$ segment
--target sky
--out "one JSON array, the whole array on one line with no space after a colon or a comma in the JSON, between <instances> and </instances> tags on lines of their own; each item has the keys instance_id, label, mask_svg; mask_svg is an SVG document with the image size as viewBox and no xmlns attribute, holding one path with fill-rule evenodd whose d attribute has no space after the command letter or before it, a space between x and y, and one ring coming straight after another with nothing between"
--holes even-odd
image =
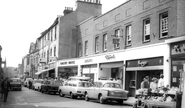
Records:
<instances>
[{"instance_id":1,"label":"sky","mask_svg":"<svg viewBox=\"0 0 185 108\"><path fill-rule=\"evenodd\" d=\"M58 14L59 15L63 15L63 10L67 7L73 7L74 10L75 8L76 0L0 0L0 44L2 47L1 56L4 61L5 58L7 62L7 66L12 67L18 67L18 64L21 64L22 60L23 57L29 53L30 42L34 42L35 44L36 39L40 36L41 32L42 32L47 29L50 25L52 25ZM102 8L102 12L103 14L120 5L126 1L127 0L101 0Z\"/></svg>"}]
</instances>

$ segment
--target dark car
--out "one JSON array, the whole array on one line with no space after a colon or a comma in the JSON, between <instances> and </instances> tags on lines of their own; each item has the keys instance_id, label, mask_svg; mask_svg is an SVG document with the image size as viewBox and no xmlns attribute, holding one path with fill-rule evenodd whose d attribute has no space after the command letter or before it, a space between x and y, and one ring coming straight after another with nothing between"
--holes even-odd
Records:
<instances>
[{"instance_id":1,"label":"dark car","mask_svg":"<svg viewBox=\"0 0 185 108\"><path fill-rule=\"evenodd\" d=\"M55 94L59 92L58 91L60 83L57 81L46 81L42 84L44 85L41 85L41 92L44 93L44 92L50 94L51 92Z\"/></svg>"},{"instance_id":2,"label":"dark car","mask_svg":"<svg viewBox=\"0 0 185 108\"><path fill-rule=\"evenodd\" d=\"M12 90L20 90L21 92L22 88L21 79L19 78L10 78L11 91Z\"/></svg>"}]
</instances>

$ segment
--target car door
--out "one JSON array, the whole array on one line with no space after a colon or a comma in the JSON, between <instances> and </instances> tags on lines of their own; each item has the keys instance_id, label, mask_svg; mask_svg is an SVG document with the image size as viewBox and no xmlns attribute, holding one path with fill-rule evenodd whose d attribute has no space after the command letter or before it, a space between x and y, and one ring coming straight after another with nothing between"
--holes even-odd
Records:
<instances>
[{"instance_id":1,"label":"car door","mask_svg":"<svg viewBox=\"0 0 185 108\"><path fill-rule=\"evenodd\" d=\"M103 85L102 84L101 82L97 82L96 87L94 89L94 98L97 99L98 99L98 96L100 92L101 94L101 89L99 88Z\"/></svg>"}]
</instances>

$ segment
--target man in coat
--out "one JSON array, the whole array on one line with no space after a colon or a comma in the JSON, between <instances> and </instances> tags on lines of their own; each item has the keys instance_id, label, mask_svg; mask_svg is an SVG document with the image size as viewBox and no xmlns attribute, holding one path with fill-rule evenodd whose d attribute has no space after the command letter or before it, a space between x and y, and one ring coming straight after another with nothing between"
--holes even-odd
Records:
<instances>
[{"instance_id":1,"label":"man in coat","mask_svg":"<svg viewBox=\"0 0 185 108\"><path fill-rule=\"evenodd\" d=\"M6 77L1 84L3 95L4 93L4 100L2 101L6 102L7 100L9 90L11 90L11 87L8 77Z\"/></svg>"}]
</instances>

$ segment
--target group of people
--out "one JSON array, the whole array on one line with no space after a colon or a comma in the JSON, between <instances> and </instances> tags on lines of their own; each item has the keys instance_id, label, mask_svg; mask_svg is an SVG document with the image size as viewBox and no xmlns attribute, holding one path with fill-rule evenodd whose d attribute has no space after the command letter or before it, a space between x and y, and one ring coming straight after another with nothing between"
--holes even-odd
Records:
<instances>
[{"instance_id":1,"label":"group of people","mask_svg":"<svg viewBox=\"0 0 185 108\"><path fill-rule=\"evenodd\" d=\"M155 77L152 78L152 82L150 84L149 80L149 76L144 77L143 81L141 83L141 89L149 89L149 88L153 91L157 90L159 88L163 88L164 86L164 80L163 79L164 77L162 73L160 76L160 79L158 79Z\"/></svg>"},{"instance_id":2,"label":"group of people","mask_svg":"<svg viewBox=\"0 0 185 108\"><path fill-rule=\"evenodd\" d=\"M11 89L11 87L10 82L8 77L5 77L1 83L1 97L3 100L3 102L6 102L7 100L8 94Z\"/></svg>"}]
</instances>

